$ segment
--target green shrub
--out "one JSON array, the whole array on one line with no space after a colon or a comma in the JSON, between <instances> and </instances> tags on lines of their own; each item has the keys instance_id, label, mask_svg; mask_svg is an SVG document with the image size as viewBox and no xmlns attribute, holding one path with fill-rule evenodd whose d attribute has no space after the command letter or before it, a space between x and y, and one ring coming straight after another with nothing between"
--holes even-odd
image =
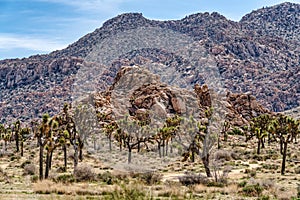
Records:
<instances>
[{"instance_id":1,"label":"green shrub","mask_svg":"<svg viewBox=\"0 0 300 200\"><path fill-rule=\"evenodd\" d=\"M239 183L238 182L238 187L241 187L242 188L246 186L247 182L248 181L243 180L245 181L243 181Z\"/></svg>"},{"instance_id":2,"label":"green shrub","mask_svg":"<svg viewBox=\"0 0 300 200\"><path fill-rule=\"evenodd\" d=\"M34 183L35 183L39 180L39 176L38 175L34 175L31 177L31 181Z\"/></svg>"},{"instance_id":3,"label":"green shrub","mask_svg":"<svg viewBox=\"0 0 300 200\"><path fill-rule=\"evenodd\" d=\"M107 196L103 199L120 200L141 200L148 199L145 191L137 186L133 185L121 185L121 189L116 190L101 195L105 195Z\"/></svg>"},{"instance_id":4,"label":"green shrub","mask_svg":"<svg viewBox=\"0 0 300 200\"><path fill-rule=\"evenodd\" d=\"M60 176L56 177L54 181L56 182L69 183L75 182L75 179L73 175L71 174L61 174L63 175L58 175Z\"/></svg>"},{"instance_id":5,"label":"green shrub","mask_svg":"<svg viewBox=\"0 0 300 200\"><path fill-rule=\"evenodd\" d=\"M117 182L116 177L115 177L109 172L105 172L101 174L98 174L98 180L103 182L107 184L107 185L111 185Z\"/></svg>"},{"instance_id":6,"label":"green shrub","mask_svg":"<svg viewBox=\"0 0 300 200\"><path fill-rule=\"evenodd\" d=\"M259 196L258 200L269 200L270 198L270 196L266 195L264 195L260 197Z\"/></svg>"},{"instance_id":7,"label":"green shrub","mask_svg":"<svg viewBox=\"0 0 300 200\"><path fill-rule=\"evenodd\" d=\"M260 196L262 193L264 189L263 187L258 184L254 184L256 185L246 185L245 188L244 186L242 190L245 195L250 196Z\"/></svg>"},{"instance_id":8,"label":"green shrub","mask_svg":"<svg viewBox=\"0 0 300 200\"><path fill-rule=\"evenodd\" d=\"M224 183L220 182L210 181L212 182L208 182L207 185L209 187L223 187L226 185Z\"/></svg>"}]
</instances>

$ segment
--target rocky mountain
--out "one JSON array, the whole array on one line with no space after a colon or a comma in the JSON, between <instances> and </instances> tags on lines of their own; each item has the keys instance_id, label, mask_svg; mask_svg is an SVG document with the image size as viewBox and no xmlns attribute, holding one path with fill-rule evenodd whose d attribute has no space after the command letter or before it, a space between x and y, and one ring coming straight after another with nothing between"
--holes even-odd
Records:
<instances>
[{"instance_id":1,"label":"rocky mountain","mask_svg":"<svg viewBox=\"0 0 300 200\"><path fill-rule=\"evenodd\" d=\"M244 16L240 22L231 21L217 13L199 13L188 16L180 20L160 21L146 19L140 13L129 13L120 15L104 23L102 27L83 37L63 50L53 52L49 54L32 56L28 58L4 60L0 61L0 111L1 121L11 121L20 117L24 120L28 120L33 117L37 117L46 112L53 114L58 112L65 102L70 102L82 92L97 91L103 91L113 84L115 77L122 66L129 66L138 65L160 75L166 84L175 84L183 88L193 88L195 84L203 85L206 81L213 85L217 82L210 82L213 77L218 79L217 83L232 93L245 93L254 95L261 104L270 110L278 112L294 108L300 105L300 87L298 83L300 79L299 56L299 26L300 4L284 3L275 6L259 9Z\"/></svg>"}]
</instances>

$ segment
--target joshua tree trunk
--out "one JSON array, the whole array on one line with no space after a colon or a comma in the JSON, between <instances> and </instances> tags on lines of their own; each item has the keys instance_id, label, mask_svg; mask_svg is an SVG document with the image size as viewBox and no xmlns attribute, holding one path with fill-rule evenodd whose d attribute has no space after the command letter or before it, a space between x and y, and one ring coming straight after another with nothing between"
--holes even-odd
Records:
<instances>
[{"instance_id":1,"label":"joshua tree trunk","mask_svg":"<svg viewBox=\"0 0 300 200\"><path fill-rule=\"evenodd\" d=\"M265 148L265 143L264 145L265 141L265 138L262 138L261 141L261 147L262 149Z\"/></svg>"},{"instance_id":2,"label":"joshua tree trunk","mask_svg":"<svg viewBox=\"0 0 300 200\"><path fill-rule=\"evenodd\" d=\"M163 142L162 146L163 150L162 149L163 155L161 156L165 157L165 140L163 140Z\"/></svg>"},{"instance_id":3,"label":"joshua tree trunk","mask_svg":"<svg viewBox=\"0 0 300 200\"><path fill-rule=\"evenodd\" d=\"M67 169L67 149L65 143L63 147L64 159L64 171L68 170Z\"/></svg>"},{"instance_id":4,"label":"joshua tree trunk","mask_svg":"<svg viewBox=\"0 0 300 200\"><path fill-rule=\"evenodd\" d=\"M287 142L283 142L283 151L282 164L281 171L281 175L284 175L285 173L286 159L287 149L287 145L288 143Z\"/></svg>"},{"instance_id":5,"label":"joshua tree trunk","mask_svg":"<svg viewBox=\"0 0 300 200\"><path fill-rule=\"evenodd\" d=\"M44 149L42 143L41 137L38 137L38 141L40 149L39 150L39 179L42 180L43 178L43 151Z\"/></svg>"},{"instance_id":6,"label":"joshua tree trunk","mask_svg":"<svg viewBox=\"0 0 300 200\"><path fill-rule=\"evenodd\" d=\"M16 152L19 152L19 135L17 130L15 134L16 148Z\"/></svg>"},{"instance_id":7,"label":"joshua tree trunk","mask_svg":"<svg viewBox=\"0 0 300 200\"><path fill-rule=\"evenodd\" d=\"M195 141L193 140L191 147L192 154L191 159L192 162L195 162Z\"/></svg>"},{"instance_id":8,"label":"joshua tree trunk","mask_svg":"<svg viewBox=\"0 0 300 200\"><path fill-rule=\"evenodd\" d=\"M73 146L74 146L74 171L77 167L78 163L78 147L75 143Z\"/></svg>"},{"instance_id":9,"label":"joshua tree trunk","mask_svg":"<svg viewBox=\"0 0 300 200\"><path fill-rule=\"evenodd\" d=\"M195 161L195 153L192 149L191 161L194 163Z\"/></svg>"},{"instance_id":10,"label":"joshua tree trunk","mask_svg":"<svg viewBox=\"0 0 300 200\"><path fill-rule=\"evenodd\" d=\"M82 161L83 159L83 151L84 141L79 140L79 147L78 145L79 149L79 160Z\"/></svg>"},{"instance_id":11,"label":"joshua tree trunk","mask_svg":"<svg viewBox=\"0 0 300 200\"><path fill-rule=\"evenodd\" d=\"M281 138L280 141L280 153L283 154L283 142Z\"/></svg>"},{"instance_id":12,"label":"joshua tree trunk","mask_svg":"<svg viewBox=\"0 0 300 200\"><path fill-rule=\"evenodd\" d=\"M7 150L7 140L5 140L4 144L4 148L6 152Z\"/></svg>"},{"instance_id":13,"label":"joshua tree trunk","mask_svg":"<svg viewBox=\"0 0 300 200\"><path fill-rule=\"evenodd\" d=\"M168 156L168 139L166 142L166 151L165 155Z\"/></svg>"},{"instance_id":14,"label":"joshua tree trunk","mask_svg":"<svg viewBox=\"0 0 300 200\"><path fill-rule=\"evenodd\" d=\"M21 150L21 157L23 157L24 151L23 153L24 146L23 148L24 144L22 139L20 144Z\"/></svg>"},{"instance_id":15,"label":"joshua tree trunk","mask_svg":"<svg viewBox=\"0 0 300 200\"><path fill-rule=\"evenodd\" d=\"M205 170L207 177L212 177L212 175L210 171L209 164L209 155L207 155L209 154L205 155L202 157L202 161L204 165Z\"/></svg>"},{"instance_id":16,"label":"joshua tree trunk","mask_svg":"<svg viewBox=\"0 0 300 200\"><path fill-rule=\"evenodd\" d=\"M109 151L112 151L112 138L110 136L109 141Z\"/></svg>"},{"instance_id":17,"label":"joshua tree trunk","mask_svg":"<svg viewBox=\"0 0 300 200\"><path fill-rule=\"evenodd\" d=\"M171 137L170 150L171 155L173 152L173 145L172 144L173 142Z\"/></svg>"},{"instance_id":18,"label":"joshua tree trunk","mask_svg":"<svg viewBox=\"0 0 300 200\"><path fill-rule=\"evenodd\" d=\"M260 154L261 140L262 139L258 139L258 143L256 144L258 144L257 149L257 154L259 155Z\"/></svg>"},{"instance_id":19,"label":"joshua tree trunk","mask_svg":"<svg viewBox=\"0 0 300 200\"><path fill-rule=\"evenodd\" d=\"M46 160L45 175L45 179L47 179L49 174L49 170L50 160L50 153L48 150L46 156Z\"/></svg>"},{"instance_id":20,"label":"joshua tree trunk","mask_svg":"<svg viewBox=\"0 0 300 200\"><path fill-rule=\"evenodd\" d=\"M67 168L67 150L66 145L63 146L64 158L64 169L66 172Z\"/></svg>"},{"instance_id":21,"label":"joshua tree trunk","mask_svg":"<svg viewBox=\"0 0 300 200\"><path fill-rule=\"evenodd\" d=\"M128 145L128 163L131 163L132 149L130 145Z\"/></svg>"},{"instance_id":22,"label":"joshua tree trunk","mask_svg":"<svg viewBox=\"0 0 300 200\"><path fill-rule=\"evenodd\" d=\"M137 151L140 152L140 141L138 141L137 147Z\"/></svg>"},{"instance_id":23,"label":"joshua tree trunk","mask_svg":"<svg viewBox=\"0 0 300 200\"><path fill-rule=\"evenodd\" d=\"M161 145L159 141L158 143L158 149L159 157L161 158L162 157L161 152Z\"/></svg>"},{"instance_id":24,"label":"joshua tree trunk","mask_svg":"<svg viewBox=\"0 0 300 200\"><path fill-rule=\"evenodd\" d=\"M83 159L83 153L81 148L80 147L79 154L79 160L82 161Z\"/></svg>"},{"instance_id":25,"label":"joshua tree trunk","mask_svg":"<svg viewBox=\"0 0 300 200\"><path fill-rule=\"evenodd\" d=\"M50 153L49 162L49 170L51 170L52 166L52 161L53 153L53 149Z\"/></svg>"}]
</instances>

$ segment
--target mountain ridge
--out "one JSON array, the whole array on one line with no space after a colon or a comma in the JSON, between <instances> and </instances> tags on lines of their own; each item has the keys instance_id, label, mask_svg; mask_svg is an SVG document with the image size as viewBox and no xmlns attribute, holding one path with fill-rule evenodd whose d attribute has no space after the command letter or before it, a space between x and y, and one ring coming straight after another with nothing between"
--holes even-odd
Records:
<instances>
[{"instance_id":1,"label":"mountain ridge","mask_svg":"<svg viewBox=\"0 0 300 200\"><path fill-rule=\"evenodd\" d=\"M21 59L8 59L0 61L0 76L1 102L0 115L2 119L7 117L14 118L26 115L37 118L40 112L58 113L57 104L71 100L72 87L78 71L83 65L97 65L97 63L90 63L85 59L102 40L111 38L125 30L133 30L139 27L153 27L158 29L169 30L185 35L198 42L198 48L203 48L214 58L225 87L232 92L241 93L249 92L258 98L261 103L269 109L275 111L281 111L300 106L299 97L300 89L296 80L300 80L299 63L299 48L295 48L300 41L298 37L291 34L300 31L298 24L300 9L300 4L284 3L279 5L254 11L245 16L238 22L234 22L215 12L211 13L199 13L190 15L180 20L159 21L147 19L140 13L125 13L106 21L103 26L84 36L63 50L55 51L49 54L37 55ZM180 65L184 68L184 59L166 55L162 51L151 49L132 54L128 52L120 61L116 60L109 66L102 66L106 80L102 80L104 85L110 84L117 70L126 63L131 65L142 61L143 63L156 62L164 64L172 63L175 67ZM263 30L265 20L253 20L253 16L273 16L275 12L277 19L272 26ZM199 74L195 71L201 66L196 66L193 71L188 72L192 79L187 81L192 85L200 81ZM36 101L36 95L38 91L42 93L47 106L31 103ZM291 13L297 13L295 20L290 23L280 15L276 15L277 12L289 17ZM158 55L164 56L164 60L154 61L150 57L154 51L159 51ZM281 32L275 32L278 23L283 24L284 31L293 30L282 36ZM9 115L14 106L15 114ZM32 96L30 100L24 101L28 96ZM289 33L292 37L286 37ZM258 23L253 27L252 25Z\"/></svg>"}]
</instances>

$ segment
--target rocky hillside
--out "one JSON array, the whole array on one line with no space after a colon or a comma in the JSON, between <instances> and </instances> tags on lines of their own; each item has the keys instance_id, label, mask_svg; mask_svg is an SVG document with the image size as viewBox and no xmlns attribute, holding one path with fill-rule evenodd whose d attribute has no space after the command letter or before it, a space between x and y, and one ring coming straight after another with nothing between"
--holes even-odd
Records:
<instances>
[{"instance_id":1,"label":"rocky hillside","mask_svg":"<svg viewBox=\"0 0 300 200\"><path fill-rule=\"evenodd\" d=\"M300 4L285 3L276 6L260 9L244 16L240 22L234 22L217 13L201 13L188 16L180 20L164 21L155 21L144 18L142 14L134 13L123 14L105 22L102 27L83 37L65 49L53 52L47 55L39 55L22 59L4 60L0 61L0 110L1 122L10 121L20 116L24 120L39 116L45 112L52 114L56 113L65 102L70 102L77 91L102 90L107 89L112 83L121 66L139 65L163 77L167 84L175 83L181 87L192 88L197 82L200 86L211 79L210 70L204 70L209 66L213 66L221 85L233 93L244 93L251 94L257 98L262 105L273 111L283 111L300 106L300 87L298 83L300 79L299 56L299 22ZM89 86L76 87L85 84Z\"/></svg>"}]
</instances>

